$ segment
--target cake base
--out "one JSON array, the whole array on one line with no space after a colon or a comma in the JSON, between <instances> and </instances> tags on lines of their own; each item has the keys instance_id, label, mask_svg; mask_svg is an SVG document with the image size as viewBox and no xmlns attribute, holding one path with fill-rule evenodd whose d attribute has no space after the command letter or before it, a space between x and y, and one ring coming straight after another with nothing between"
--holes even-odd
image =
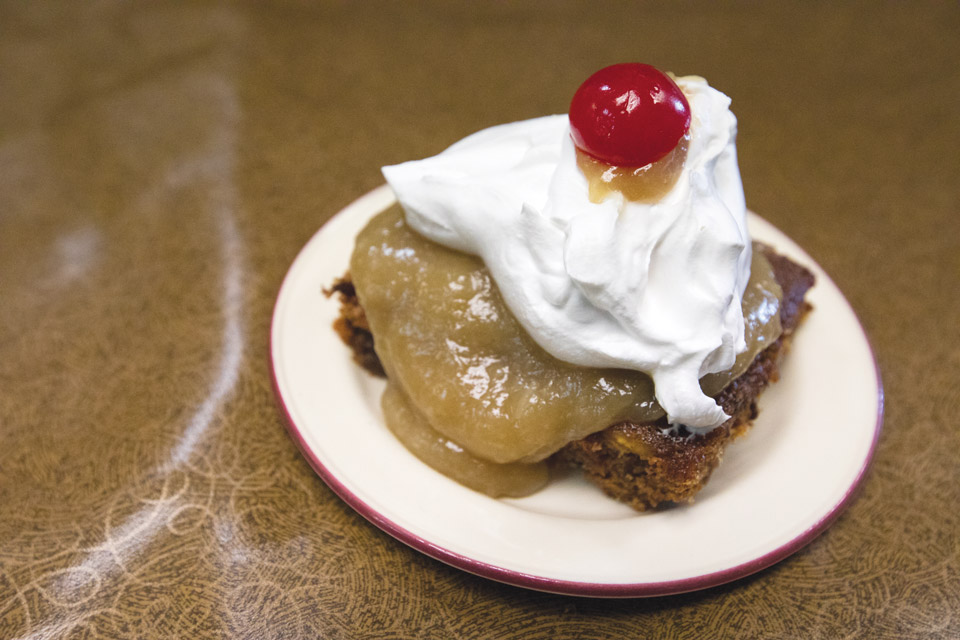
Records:
<instances>
[{"instance_id":1,"label":"cake base","mask_svg":"<svg viewBox=\"0 0 960 640\"><path fill-rule=\"evenodd\" d=\"M727 445L748 430L757 414L756 400L766 387L779 378L779 363L789 347L794 332L810 308L804 297L815 281L811 272L768 247L760 247L774 269L775 278L784 291L779 313L783 332L777 340L758 354L746 371L723 389L715 398L731 418L718 427L703 435L690 434L682 425L672 429L665 419L647 423L622 422L567 445L551 457L551 463L580 469L586 479L598 486L608 495L640 511L692 501L721 461ZM385 376L384 371L374 349L374 339L348 273L325 292L328 296L338 294L341 305L340 316L334 323L334 329L351 350L355 361L374 375Z\"/></svg>"}]
</instances>

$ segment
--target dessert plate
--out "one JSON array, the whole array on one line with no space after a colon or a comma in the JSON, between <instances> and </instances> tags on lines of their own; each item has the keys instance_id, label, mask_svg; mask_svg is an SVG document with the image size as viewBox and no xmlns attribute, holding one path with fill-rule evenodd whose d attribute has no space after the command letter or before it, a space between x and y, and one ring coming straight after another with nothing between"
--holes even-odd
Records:
<instances>
[{"instance_id":1,"label":"dessert plate","mask_svg":"<svg viewBox=\"0 0 960 640\"><path fill-rule=\"evenodd\" d=\"M882 387L872 351L852 309L826 273L792 240L753 213L748 221L754 238L768 243L814 271L818 282L808 296L815 308L797 332L779 381L761 396L760 415L748 435L729 446L724 460L693 504L650 513L639 513L610 499L574 474L556 481L540 493L524 499L493 499L465 488L428 467L407 451L384 426L379 403L384 383L359 368L330 326L338 314L338 303L320 292L346 270L355 237L368 219L394 202L392 192L384 185L356 201L325 224L297 256L281 287L271 325L271 354L274 385L292 436L313 468L342 499L382 530L429 556L478 575L519 586L563 594L609 597L665 595L711 587L754 573L789 556L826 529L851 500L866 471L880 433L883 405Z\"/></svg>"}]
</instances>

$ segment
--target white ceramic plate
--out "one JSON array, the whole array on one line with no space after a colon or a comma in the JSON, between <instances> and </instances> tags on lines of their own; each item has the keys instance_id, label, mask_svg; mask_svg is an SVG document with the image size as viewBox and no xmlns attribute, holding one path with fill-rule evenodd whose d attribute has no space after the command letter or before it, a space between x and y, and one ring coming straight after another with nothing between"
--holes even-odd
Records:
<instances>
[{"instance_id":1,"label":"white ceramic plate","mask_svg":"<svg viewBox=\"0 0 960 640\"><path fill-rule=\"evenodd\" d=\"M353 203L324 225L296 258L281 288L273 315L271 348L274 383L292 435L315 470L336 493L368 520L403 542L435 558L478 575L521 586L558 593L613 597L663 595L705 588L746 576L787 557L821 533L850 502L872 456L882 422L883 394L875 360L859 322L838 288L803 250L770 224L751 213L751 233L814 271L818 282L808 295L815 308L798 331L778 382L762 394L760 415L749 434L729 447L724 460L693 504L652 513L639 513L611 500L577 476L567 478L526 499L495 500L465 488L430 469L407 451L383 425L379 399L384 383L359 369L330 326L338 313L338 302L325 298L320 291L345 271L356 234L372 216L393 203L392 192L382 186Z\"/></svg>"}]
</instances>

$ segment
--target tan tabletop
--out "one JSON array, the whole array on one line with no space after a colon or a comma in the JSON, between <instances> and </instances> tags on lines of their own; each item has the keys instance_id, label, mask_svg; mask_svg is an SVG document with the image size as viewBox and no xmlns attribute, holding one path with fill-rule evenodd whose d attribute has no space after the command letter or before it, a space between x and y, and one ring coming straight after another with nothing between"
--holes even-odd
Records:
<instances>
[{"instance_id":1,"label":"tan tabletop","mask_svg":"<svg viewBox=\"0 0 960 640\"><path fill-rule=\"evenodd\" d=\"M754 637L777 638L960 638L960 212L960 7L955 3L769 3L653 5L620 3L325 3L10 2L0 7L0 638L162 637L485 638ZM801 244L830 273L858 313L876 351L886 391L886 421L872 468L853 505L820 538L788 559L747 579L692 594L640 600L592 600L538 593L478 578L426 557L387 536L341 502L313 472L286 431L271 388L268 342L270 316L281 281L301 247L330 215L382 182L379 166L430 155L483 126L564 111L575 88L594 69L625 60L645 61L682 74L701 74L732 97L739 120L739 155L748 204Z\"/></svg>"}]
</instances>

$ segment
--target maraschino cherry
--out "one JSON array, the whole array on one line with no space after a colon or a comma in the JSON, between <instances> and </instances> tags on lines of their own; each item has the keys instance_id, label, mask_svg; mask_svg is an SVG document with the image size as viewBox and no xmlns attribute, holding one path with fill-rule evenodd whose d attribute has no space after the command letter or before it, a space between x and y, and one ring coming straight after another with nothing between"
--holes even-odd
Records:
<instances>
[{"instance_id":1,"label":"maraschino cherry","mask_svg":"<svg viewBox=\"0 0 960 640\"><path fill-rule=\"evenodd\" d=\"M684 95L673 79L652 66L639 63L623 63L606 67L593 74L582 84L573 97L569 112L572 137L577 148L601 162L620 167L640 167L656 162L671 152L688 132L691 121L690 107Z\"/></svg>"}]
</instances>

